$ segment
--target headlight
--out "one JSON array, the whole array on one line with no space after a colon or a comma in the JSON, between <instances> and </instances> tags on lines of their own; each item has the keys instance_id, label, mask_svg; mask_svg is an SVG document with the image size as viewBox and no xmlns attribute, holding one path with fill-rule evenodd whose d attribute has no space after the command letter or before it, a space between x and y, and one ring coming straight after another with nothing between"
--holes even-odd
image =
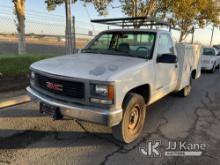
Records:
<instances>
[{"instance_id":1,"label":"headlight","mask_svg":"<svg viewBox=\"0 0 220 165\"><path fill-rule=\"evenodd\" d=\"M107 97L108 95L108 86L104 85L95 85L94 92L95 95L98 96Z\"/></svg>"},{"instance_id":2,"label":"headlight","mask_svg":"<svg viewBox=\"0 0 220 165\"><path fill-rule=\"evenodd\" d=\"M35 83L35 79L36 77L34 72L32 70L30 73L30 84L33 86Z\"/></svg>"},{"instance_id":3,"label":"headlight","mask_svg":"<svg viewBox=\"0 0 220 165\"><path fill-rule=\"evenodd\" d=\"M35 79L35 73L32 71L31 70L30 77L31 79Z\"/></svg>"},{"instance_id":4,"label":"headlight","mask_svg":"<svg viewBox=\"0 0 220 165\"><path fill-rule=\"evenodd\" d=\"M113 85L105 85L91 84L91 94L90 92L91 96L90 101L94 103L107 104L113 104L114 96L114 89Z\"/></svg>"}]
</instances>

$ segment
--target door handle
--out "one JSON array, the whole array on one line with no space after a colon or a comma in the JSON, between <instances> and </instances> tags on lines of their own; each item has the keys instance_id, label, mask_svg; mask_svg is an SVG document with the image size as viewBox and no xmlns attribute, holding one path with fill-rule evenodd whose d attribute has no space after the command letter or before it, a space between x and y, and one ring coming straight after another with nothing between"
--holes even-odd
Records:
<instances>
[{"instance_id":1,"label":"door handle","mask_svg":"<svg viewBox=\"0 0 220 165\"><path fill-rule=\"evenodd\" d=\"M178 68L178 66L179 65L175 64L175 68Z\"/></svg>"}]
</instances>

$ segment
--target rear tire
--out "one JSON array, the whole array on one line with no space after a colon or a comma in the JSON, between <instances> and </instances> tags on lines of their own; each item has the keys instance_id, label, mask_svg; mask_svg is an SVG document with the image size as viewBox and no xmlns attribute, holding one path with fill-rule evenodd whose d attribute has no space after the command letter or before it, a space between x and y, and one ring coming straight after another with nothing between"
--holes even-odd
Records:
<instances>
[{"instance_id":1,"label":"rear tire","mask_svg":"<svg viewBox=\"0 0 220 165\"><path fill-rule=\"evenodd\" d=\"M188 86L185 87L179 92L180 96L184 97L188 97L190 94L192 90L192 78L190 78L190 82Z\"/></svg>"},{"instance_id":2,"label":"rear tire","mask_svg":"<svg viewBox=\"0 0 220 165\"><path fill-rule=\"evenodd\" d=\"M141 96L137 94L131 93L129 93L126 97L125 101L123 105L123 117L121 123L118 125L113 127L112 130L112 131L114 138L124 143L130 143L134 141L138 138L141 133L144 126L146 111L145 107L146 109L144 98Z\"/></svg>"},{"instance_id":3,"label":"rear tire","mask_svg":"<svg viewBox=\"0 0 220 165\"><path fill-rule=\"evenodd\" d=\"M211 72L211 73L215 73L216 69L216 64L214 64L212 69Z\"/></svg>"}]
</instances>

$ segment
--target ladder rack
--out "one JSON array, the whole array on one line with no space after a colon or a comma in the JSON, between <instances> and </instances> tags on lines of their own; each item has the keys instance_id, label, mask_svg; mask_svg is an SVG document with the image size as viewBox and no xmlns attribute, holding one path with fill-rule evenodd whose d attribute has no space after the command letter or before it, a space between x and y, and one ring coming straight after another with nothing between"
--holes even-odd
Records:
<instances>
[{"instance_id":1,"label":"ladder rack","mask_svg":"<svg viewBox=\"0 0 220 165\"><path fill-rule=\"evenodd\" d=\"M144 26L145 27L150 27L151 29L156 26L156 27L161 26L165 26L169 28L169 31L174 30L180 31L180 29L172 26L170 23L155 17L126 17L122 18L117 18L103 19L99 19L91 20L92 23L97 23L112 26L118 26L123 28L123 30L126 26L128 28L132 27L135 28L139 28Z\"/></svg>"}]
</instances>

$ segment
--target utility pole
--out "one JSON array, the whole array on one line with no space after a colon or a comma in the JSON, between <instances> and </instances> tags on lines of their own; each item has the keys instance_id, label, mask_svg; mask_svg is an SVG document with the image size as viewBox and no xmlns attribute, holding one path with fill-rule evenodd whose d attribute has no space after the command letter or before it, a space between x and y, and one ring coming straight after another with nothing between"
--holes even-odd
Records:
<instances>
[{"instance_id":1,"label":"utility pole","mask_svg":"<svg viewBox=\"0 0 220 165\"><path fill-rule=\"evenodd\" d=\"M66 0L65 2L66 16L66 41L65 46L66 54L72 54L73 52L73 44L72 29L72 23L71 8L71 4L70 0Z\"/></svg>"},{"instance_id":2,"label":"utility pole","mask_svg":"<svg viewBox=\"0 0 220 165\"><path fill-rule=\"evenodd\" d=\"M211 37L210 46L212 46L213 39L215 27L213 24L212 34Z\"/></svg>"},{"instance_id":3,"label":"utility pole","mask_svg":"<svg viewBox=\"0 0 220 165\"><path fill-rule=\"evenodd\" d=\"M191 44L195 43L194 42L194 37L195 31L195 27L193 27L192 30L192 37Z\"/></svg>"},{"instance_id":4,"label":"utility pole","mask_svg":"<svg viewBox=\"0 0 220 165\"><path fill-rule=\"evenodd\" d=\"M75 23L75 16L72 17L72 21L73 27L72 28L73 32L72 32L73 46L73 51L71 52L75 53L76 51L76 36Z\"/></svg>"}]
</instances>

